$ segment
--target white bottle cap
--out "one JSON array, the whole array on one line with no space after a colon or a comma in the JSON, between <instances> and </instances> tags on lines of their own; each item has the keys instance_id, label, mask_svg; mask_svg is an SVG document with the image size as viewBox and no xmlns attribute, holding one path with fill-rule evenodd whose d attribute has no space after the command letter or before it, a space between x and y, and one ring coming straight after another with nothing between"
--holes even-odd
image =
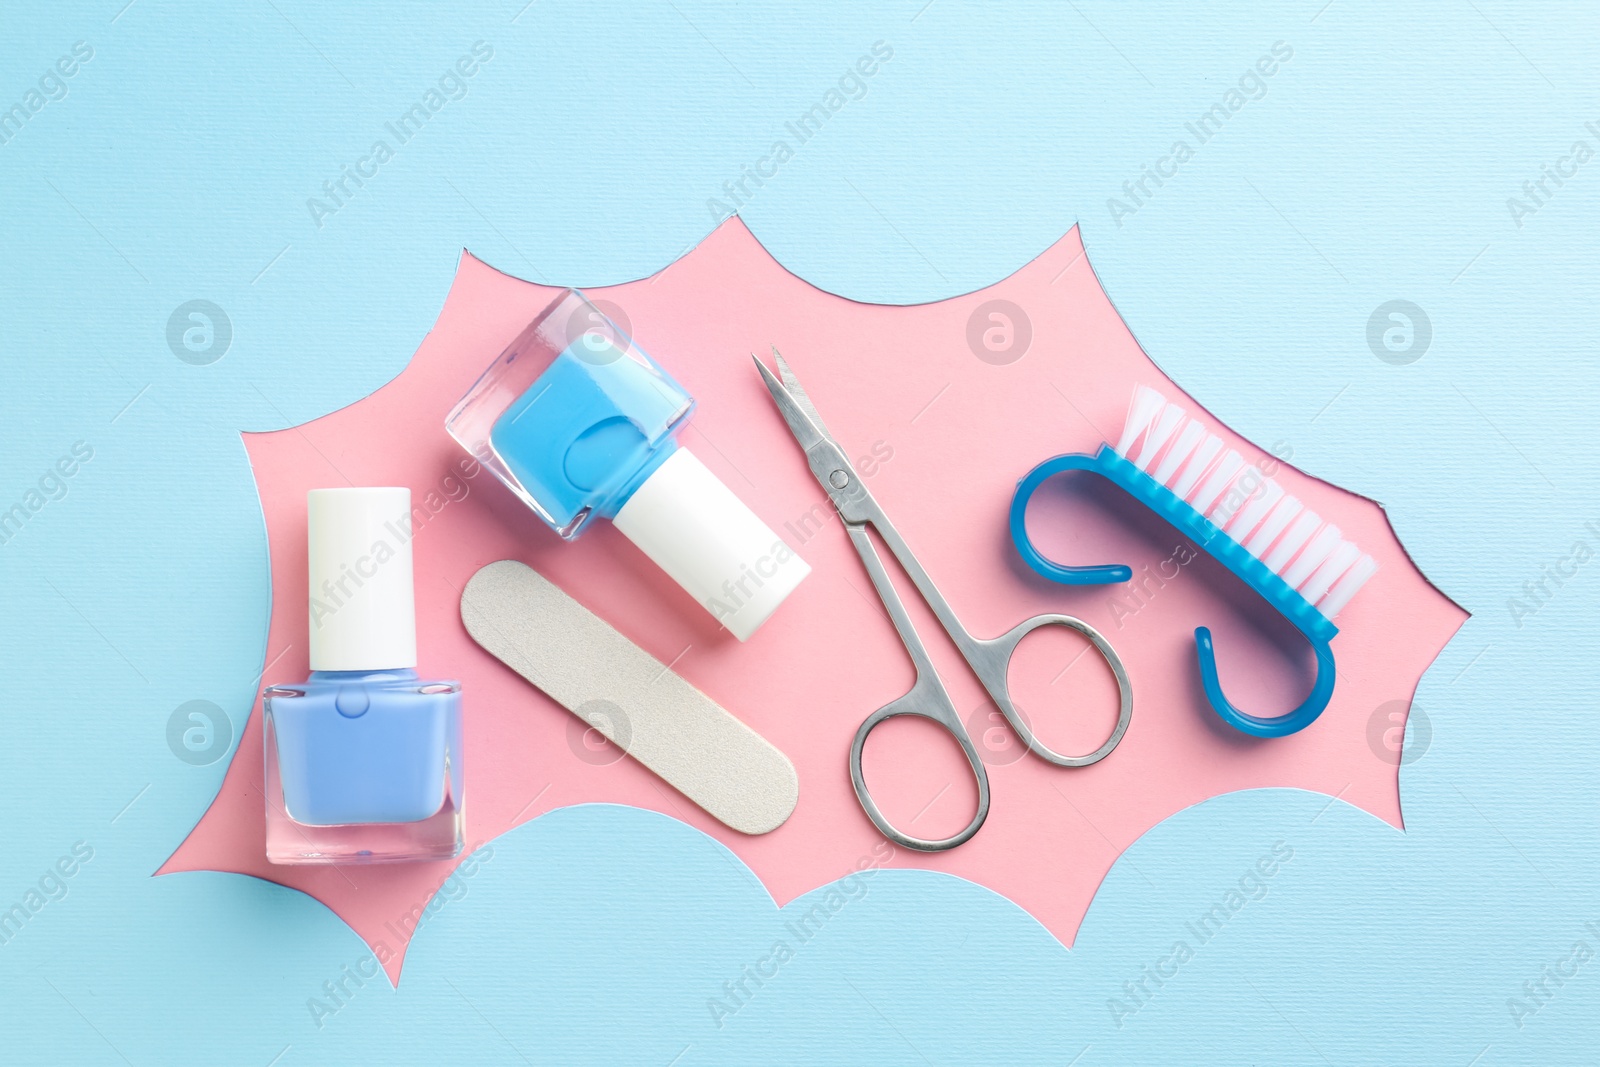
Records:
<instances>
[{"instance_id":1,"label":"white bottle cap","mask_svg":"<svg viewBox=\"0 0 1600 1067\"><path fill-rule=\"evenodd\" d=\"M740 640L747 640L810 571L809 566L687 449L680 446L635 492L616 514L613 524Z\"/></svg>"},{"instance_id":2,"label":"white bottle cap","mask_svg":"<svg viewBox=\"0 0 1600 1067\"><path fill-rule=\"evenodd\" d=\"M313 671L363 671L412 668L417 664L409 488L318 488L307 493L310 665Z\"/></svg>"}]
</instances>

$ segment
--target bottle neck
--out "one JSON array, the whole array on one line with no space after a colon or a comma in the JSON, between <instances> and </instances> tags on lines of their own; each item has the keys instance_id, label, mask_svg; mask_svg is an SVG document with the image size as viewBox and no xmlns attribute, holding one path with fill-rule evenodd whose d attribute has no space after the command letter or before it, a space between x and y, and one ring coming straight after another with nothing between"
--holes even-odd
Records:
<instances>
[{"instance_id":1,"label":"bottle neck","mask_svg":"<svg viewBox=\"0 0 1600 1067\"><path fill-rule=\"evenodd\" d=\"M419 677L415 669L405 668L384 670L360 671L315 670L310 673L309 681L328 683L360 683L390 681L415 681Z\"/></svg>"},{"instance_id":2,"label":"bottle neck","mask_svg":"<svg viewBox=\"0 0 1600 1067\"><path fill-rule=\"evenodd\" d=\"M668 437L652 450L645 460L614 495L601 512L611 519L661 467L665 462L673 456L679 447L675 437Z\"/></svg>"}]
</instances>

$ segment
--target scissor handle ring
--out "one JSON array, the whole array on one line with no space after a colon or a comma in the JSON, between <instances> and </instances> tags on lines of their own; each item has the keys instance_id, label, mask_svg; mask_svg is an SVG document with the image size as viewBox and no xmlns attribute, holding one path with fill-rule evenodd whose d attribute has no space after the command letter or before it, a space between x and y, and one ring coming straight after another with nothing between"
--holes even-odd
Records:
<instances>
[{"instance_id":1,"label":"scissor handle ring","mask_svg":"<svg viewBox=\"0 0 1600 1067\"><path fill-rule=\"evenodd\" d=\"M990 791L987 772L969 736L959 723L946 723L942 717L914 707L909 702L918 694L914 691L869 715L859 726L852 742L849 759L849 769L853 787L861 806L875 827L894 844L925 852L943 851L959 846L975 835L985 822L990 809ZM876 804L867 788L863 772L863 756L865 743L871 732L885 721L898 716L915 716L928 719L945 728L957 741L968 761L978 788L978 802L975 815L966 827L951 837L940 839L925 839L904 833L892 826Z\"/></svg>"},{"instance_id":2,"label":"scissor handle ring","mask_svg":"<svg viewBox=\"0 0 1600 1067\"><path fill-rule=\"evenodd\" d=\"M974 662L973 667L1008 723L1032 752L1054 765L1065 767L1082 767L1091 765L1106 757L1117 747L1131 722L1132 702L1131 684L1121 659L1106 639L1097 629L1080 619L1062 614L1042 614L1026 620L996 639L977 642L983 662ZM1026 636L1045 625L1061 625L1082 634L1102 657L1113 673L1119 692L1119 709L1116 723L1106 740L1092 752L1079 756L1067 756L1054 751L1040 741L1015 707L1009 692L1009 668L1017 648Z\"/></svg>"}]
</instances>

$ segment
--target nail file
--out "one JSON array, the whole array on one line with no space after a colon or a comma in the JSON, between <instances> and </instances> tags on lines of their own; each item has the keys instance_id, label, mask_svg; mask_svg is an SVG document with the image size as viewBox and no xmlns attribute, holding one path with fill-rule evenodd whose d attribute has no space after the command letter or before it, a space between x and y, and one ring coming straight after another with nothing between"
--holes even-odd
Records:
<instances>
[{"instance_id":1,"label":"nail file","mask_svg":"<svg viewBox=\"0 0 1600 1067\"><path fill-rule=\"evenodd\" d=\"M746 834L762 834L777 828L789 817L798 800L798 780L794 767L783 753L693 686L532 569L511 559L481 567L468 583L461 599L461 616L468 633L484 649L620 747L725 825Z\"/></svg>"}]
</instances>

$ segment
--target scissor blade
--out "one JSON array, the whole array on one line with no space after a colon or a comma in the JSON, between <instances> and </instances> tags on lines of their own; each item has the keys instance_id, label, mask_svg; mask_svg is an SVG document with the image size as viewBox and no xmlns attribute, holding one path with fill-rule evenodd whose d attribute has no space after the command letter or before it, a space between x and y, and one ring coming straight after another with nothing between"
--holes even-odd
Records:
<instances>
[{"instance_id":1,"label":"scissor blade","mask_svg":"<svg viewBox=\"0 0 1600 1067\"><path fill-rule=\"evenodd\" d=\"M836 445L837 440L820 417L814 404L798 381L792 370L775 346L771 347L779 373L784 386L822 436Z\"/></svg>"},{"instance_id":2,"label":"scissor blade","mask_svg":"<svg viewBox=\"0 0 1600 1067\"><path fill-rule=\"evenodd\" d=\"M758 357L752 354L752 358L789 429L803 451L808 451L817 444L827 439L823 430L812 422L811 418L787 387Z\"/></svg>"}]
</instances>

